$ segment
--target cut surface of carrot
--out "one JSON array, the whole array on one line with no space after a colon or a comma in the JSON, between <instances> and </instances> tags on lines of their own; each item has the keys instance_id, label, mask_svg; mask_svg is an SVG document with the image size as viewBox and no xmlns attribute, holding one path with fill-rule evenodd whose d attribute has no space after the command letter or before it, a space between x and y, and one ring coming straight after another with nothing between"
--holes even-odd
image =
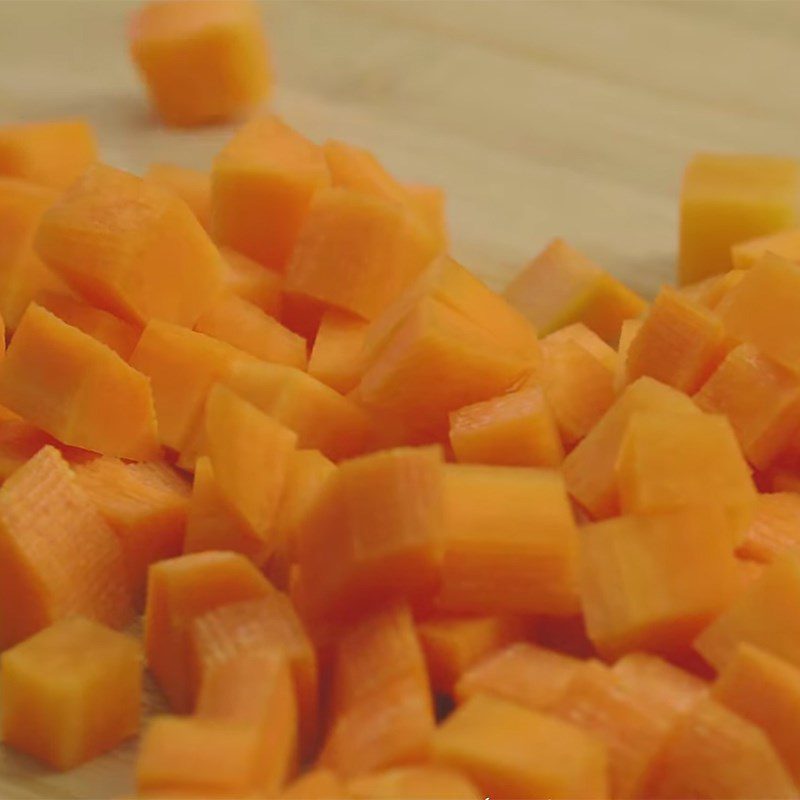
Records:
<instances>
[{"instance_id":1,"label":"cut surface of carrot","mask_svg":"<svg viewBox=\"0 0 800 800\"><path fill-rule=\"evenodd\" d=\"M330 309L323 314L315 339L308 366L309 374L344 395L356 386L363 370L362 355L369 323L349 313Z\"/></svg>"},{"instance_id":2,"label":"cut surface of carrot","mask_svg":"<svg viewBox=\"0 0 800 800\"><path fill-rule=\"evenodd\" d=\"M229 248L222 247L221 252L223 257L224 271L223 281L226 288L258 307L275 319L280 319L283 305L282 289L283 279L281 273L263 266L256 261Z\"/></svg>"},{"instance_id":3,"label":"cut surface of carrot","mask_svg":"<svg viewBox=\"0 0 800 800\"><path fill-rule=\"evenodd\" d=\"M738 551L741 556L765 563L770 563L785 553L800 553L800 495L794 492L760 493L756 500L754 515Z\"/></svg>"},{"instance_id":4,"label":"cut surface of carrot","mask_svg":"<svg viewBox=\"0 0 800 800\"><path fill-rule=\"evenodd\" d=\"M155 163L150 165L145 175L146 178L172 191L186 203L205 230L210 231L211 182L209 174L201 171L166 163Z\"/></svg>"}]
</instances>

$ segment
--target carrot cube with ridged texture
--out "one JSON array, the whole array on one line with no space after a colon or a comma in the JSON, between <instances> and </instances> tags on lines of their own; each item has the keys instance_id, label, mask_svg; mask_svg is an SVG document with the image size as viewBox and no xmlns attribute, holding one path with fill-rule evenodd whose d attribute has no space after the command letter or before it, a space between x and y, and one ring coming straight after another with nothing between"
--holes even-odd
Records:
<instances>
[{"instance_id":1,"label":"carrot cube with ridged texture","mask_svg":"<svg viewBox=\"0 0 800 800\"><path fill-rule=\"evenodd\" d=\"M800 193L800 165L793 159L768 156L735 154L701 154L694 156L685 169L680 200L679 280L683 284L694 282L713 274L727 272L731 267L731 246L742 241L797 226L798 217L798 197Z\"/></svg>"},{"instance_id":2,"label":"carrot cube with ridged texture","mask_svg":"<svg viewBox=\"0 0 800 800\"><path fill-rule=\"evenodd\" d=\"M492 467L447 464L444 469L444 526L441 586L435 602L441 611L476 614L541 614L566 616L579 612L578 576L579 554L578 532L573 518L562 476L555 470L513 467Z\"/></svg>"},{"instance_id":3,"label":"carrot cube with ridged texture","mask_svg":"<svg viewBox=\"0 0 800 800\"><path fill-rule=\"evenodd\" d=\"M83 617L74 617L56 623L0 655L0 684L3 700L2 738L6 745L39 759L60 770L70 769L116 747L120 742L138 732L141 704L142 662L140 645L132 638Z\"/></svg>"},{"instance_id":4,"label":"carrot cube with ridged texture","mask_svg":"<svg viewBox=\"0 0 800 800\"><path fill-rule=\"evenodd\" d=\"M92 304L137 324L145 324L153 318L191 327L221 287L223 269L219 253L202 227L182 200L156 183L103 164L95 164L44 214L36 236L37 252L46 264Z\"/></svg>"},{"instance_id":5,"label":"carrot cube with ridged texture","mask_svg":"<svg viewBox=\"0 0 800 800\"><path fill-rule=\"evenodd\" d=\"M699 410L687 396L650 378L641 378L627 386L589 433L566 457L563 466L567 488L571 496L595 519L613 516L619 513L619 494L615 468L621 444L630 419L639 410L649 410L679 413L700 414Z\"/></svg>"},{"instance_id":6,"label":"carrot cube with ridged texture","mask_svg":"<svg viewBox=\"0 0 800 800\"><path fill-rule=\"evenodd\" d=\"M337 471L326 484L315 508L297 536L297 550L300 578L311 606L331 617L361 607L371 600L391 596L423 599L435 589L439 578L442 547L444 465L440 448L402 448L379 452L341 463Z\"/></svg>"},{"instance_id":7,"label":"carrot cube with ridged texture","mask_svg":"<svg viewBox=\"0 0 800 800\"><path fill-rule=\"evenodd\" d=\"M657 514L699 505L713 505L721 508L726 518L733 542L740 542L753 517L757 494L748 466L741 452L731 424L725 416L716 414L678 414L655 411L638 411L631 416L620 446L616 468L621 510L625 514Z\"/></svg>"},{"instance_id":8,"label":"carrot cube with ridged texture","mask_svg":"<svg viewBox=\"0 0 800 800\"><path fill-rule=\"evenodd\" d=\"M189 679L191 674L190 632L192 619L223 604L262 597L274 591L267 580L251 562L239 554L230 552L203 552L161 561L151 566L148 577L147 602L145 612L145 649L149 667L173 709L182 712L188 711L194 702L193 687Z\"/></svg>"},{"instance_id":9,"label":"carrot cube with ridged texture","mask_svg":"<svg viewBox=\"0 0 800 800\"><path fill-rule=\"evenodd\" d=\"M458 771L441 766L422 764L415 766L399 767L355 778L347 783L347 794L355 800L395 800L400 797L409 800L428 800L432 797L442 800L481 800L484 796L471 781Z\"/></svg>"},{"instance_id":10,"label":"carrot cube with ridged texture","mask_svg":"<svg viewBox=\"0 0 800 800\"><path fill-rule=\"evenodd\" d=\"M504 292L506 299L529 319L541 334L545 335L573 323L581 322L610 344L616 344L622 322L626 319L639 316L646 308L645 301L592 261L561 239L555 239L513 279Z\"/></svg>"},{"instance_id":11,"label":"carrot cube with ridged texture","mask_svg":"<svg viewBox=\"0 0 800 800\"><path fill-rule=\"evenodd\" d=\"M554 415L541 388L528 387L458 409L450 414L450 442L458 462L466 463L489 464L505 466L557 467L563 460L564 452Z\"/></svg>"},{"instance_id":12,"label":"carrot cube with ridged texture","mask_svg":"<svg viewBox=\"0 0 800 800\"><path fill-rule=\"evenodd\" d=\"M212 171L212 228L215 240L277 271L284 272L314 194L330 184L329 173L321 149L274 115L253 120L242 126L215 159Z\"/></svg>"},{"instance_id":13,"label":"carrot cube with ridged texture","mask_svg":"<svg viewBox=\"0 0 800 800\"><path fill-rule=\"evenodd\" d=\"M627 372L629 381L646 375L688 393L696 392L724 358L729 347L724 327L718 316L670 287L663 287L644 317L642 325L631 342L627 354Z\"/></svg>"},{"instance_id":14,"label":"carrot cube with ridged texture","mask_svg":"<svg viewBox=\"0 0 800 800\"><path fill-rule=\"evenodd\" d=\"M186 522L190 488L184 479L164 462L130 464L114 458L102 457L74 467L77 483L86 493L117 536L122 548L131 596L142 607L149 566L157 561L177 556L181 553Z\"/></svg>"},{"instance_id":15,"label":"carrot cube with ridged texture","mask_svg":"<svg viewBox=\"0 0 800 800\"><path fill-rule=\"evenodd\" d=\"M515 616L440 616L418 622L417 631L426 660L433 690L438 692L452 694L454 687L463 674L482 659L516 641L525 639L532 630L532 624L524 618Z\"/></svg>"},{"instance_id":16,"label":"carrot cube with ridged texture","mask_svg":"<svg viewBox=\"0 0 800 800\"><path fill-rule=\"evenodd\" d=\"M145 177L171 191L185 202L205 230L210 231L211 203L211 182L210 175L206 172L166 163L153 163L148 168Z\"/></svg>"},{"instance_id":17,"label":"carrot cube with ridged texture","mask_svg":"<svg viewBox=\"0 0 800 800\"><path fill-rule=\"evenodd\" d=\"M256 305L231 292L221 294L213 304L196 321L195 330L225 342L255 357L268 362L288 365L304 370L308 362L306 341L299 335L291 331Z\"/></svg>"},{"instance_id":18,"label":"carrot cube with ridged texture","mask_svg":"<svg viewBox=\"0 0 800 800\"><path fill-rule=\"evenodd\" d=\"M535 711L547 711L554 707L583 662L569 655L532 644L521 642L490 655L468 669L457 681L454 692L457 701L461 703L478 694L487 694L508 700Z\"/></svg>"},{"instance_id":19,"label":"carrot cube with ridged texture","mask_svg":"<svg viewBox=\"0 0 800 800\"><path fill-rule=\"evenodd\" d=\"M279 272L265 267L258 262L229 248L221 248L224 267L224 284L226 288L258 307L275 319L280 319L283 302L282 294L283 278Z\"/></svg>"},{"instance_id":20,"label":"carrot cube with ridged texture","mask_svg":"<svg viewBox=\"0 0 800 800\"><path fill-rule=\"evenodd\" d=\"M157 459L160 455L152 390L148 379L129 365L108 347L34 303L29 306L18 327L12 343L0 365L0 402L64 443L107 455L136 460Z\"/></svg>"},{"instance_id":21,"label":"carrot cube with ridged texture","mask_svg":"<svg viewBox=\"0 0 800 800\"><path fill-rule=\"evenodd\" d=\"M97 144L93 130L84 119L65 119L0 126L0 175L22 179L60 190L64 189L80 176L98 157Z\"/></svg>"},{"instance_id":22,"label":"carrot cube with ridged texture","mask_svg":"<svg viewBox=\"0 0 800 800\"><path fill-rule=\"evenodd\" d=\"M364 367L362 359L362 353L369 323L347 312L330 309L323 314L314 342L308 365L309 374L344 395L357 385Z\"/></svg>"},{"instance_id":23,"label":"carrot cube with ridged texture","mask_svg":"<svg viewBox=\"0 0 800 800\"><path fill-rule=\"evenodd\" d=\"M445 191L440 187L424 184L413 183L404 185L412 204L416 209L417 213L435 235L437 241L442 248L446 248L449 240L447 224L446 201Z\"/></svg>"},{"instance_id":24,"label":"carrot cube with ridged texture","mask_svg":"<svg viewBox=\"0 0 800 800\"><path fill-rule=\"evenodd\" d=\"M609 796L607 780L607 755L602 743L571 724L494 697L480 695L472 698L456 710L438 729L433 739L432 749L434 761L456 768L473 780L483 793L499 800L528 797L601 799Z\"/></svg>"},{"instance_id":25,"label":"carrot cube with ridged texture","mask_svg":"<svg viewBox=\"0 0 800 800\"><path fill-rule=\"evenodd\" d=\"M695 648L705 660L718 670L722 670L734 656L738 645L744 643L751 644L782 658L800 668L800 630L791 622L794 609L800 601L800 556L790 553L774 561L756 581L700 633L695 642Z\"/></svg>"},{"instance_id":26,"label":"carrot cube with ridged texture","mask_svg":"<svg viewBox=\"0 0 800 800\"><path fill-rule=\"evenodd\" d=\"M705 698L700 700L678 720L651 766L640 796L659 799L724 797L733 800L747 800L754 797L797 798L797 790L789 773L762 730L729 710L713 699Z\"/></svg>"},{"instance_id":27,"label":"carrot cube with ridged texture","mask_svg":"<svg viewBox=\"0 0 800 800\"><path fill-rule=\"evenodd\" d=\"M794 228L734 243L731 248L731 261L735 270L745 270L755 265L768 252L793 261L800 261L800 229Z\"/></svg>"},{"instance_id":28,"label":"carrot cube with ridged texture","mask_svg":"<svg viewBox=\"0 0 800 800\"><path fill-rule=\"evenodd\" d=\"M690 651L693 637L730 604L738 593L739 573L731 547L729 530L722 512L713 507L698 507L685 511L646 517L622 517L584 527L581 536L581 595L589 638L603 656L612 658L639 648L676 656Z\"/></svg>"},{"instance_id":29,"label":"carrot cube with ridged texture","mask_svg":"<svg viewBox=\"0 0 800 800\"><path fill-rule=\"evenodd\" d=\"M753 517L737 552L741 556L768 564L786 553L793 552L800 554L800 495L794 492L777 492L775 493L760 493L757 498Z\"/></svg>"},{"instance_id":30,"label":"carrot cube with ridged texture","mask_svg":"<svg viewBox=\"0 0 800 800\"><path fill-rule=\"evenodd\" d=\"M195 126L237 118L260 103L271 92L272 80L266 43L257 4L249 0L158 0L144 5L131 20L129 38L131 55L146 85L150 98L163 122L175 126Z\"/></svg>"},{"instance_id":31,"label":"carrot cube with ridged texture","mask_svg":"<svg viewBox=\"0 0 800 800\"><path fill-rule=\"evenodd\" d=\"M314 767L288 785L280 796L280 800L341 800L347 795L344 782L333 770L321 767Z\"/></svg>"}]
</instances>

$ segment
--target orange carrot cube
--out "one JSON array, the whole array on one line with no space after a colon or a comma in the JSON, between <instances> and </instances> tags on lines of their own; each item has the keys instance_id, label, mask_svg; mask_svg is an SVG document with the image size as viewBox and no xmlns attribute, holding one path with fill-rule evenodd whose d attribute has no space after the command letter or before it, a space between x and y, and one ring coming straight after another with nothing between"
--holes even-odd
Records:
<instances>
[{"instance_id":1,"label":"orange carrot cube","mask_svg":"<svg viewBox=\"0 0 800 800\"><path fill-rule=\"evenodd\" d=\"M685 297L713 311L717 309L719 305L727 295L743 278L746 270L738 269L733 269L728 272L717 274L680 288L679 293Z\"/></svg>"},{"instance_id":2,"label":"orange carrot cube","mask_svg":"<svg viewBox=\"0 0 800 800\"><path fill-rule=\"evenodd\" d=\"M445 192L441 187L422 184L406 184L405 188L412 205L421 219L426 222L429 228L434 234L439 245L445 250L449 240L447 225L446 202Z\"/></svg>"},{"instance_id":3,"label":"orange carrot cube","mask_svg":"<svg viewBox=\"0 0 800 800\"><path fill-rule=\"evenodd\" d=\"M273 318L280 319L283 301L282 294L283 279L281 274L265 267L248 257L228 248L222 248L221 253L223 257L225 286L243 299L257 306Z\"/></svg>"},{"instance_id":4,"label":"orange carrot cube","mask_svg":"<svg viewBox=\"0 0 800 800\"><path fill-rule=\"evenodd\" d=\"M211 181L208 173L171 164L163 163L152 163L148 169L144 177L171 191L185 202L205 230L210 231L211 217Z\"/></svg>"},{"instance_id":5,"label":"orange carrot cube","mask_svg":"<svg viewBox=\"0 0 800 800\"><path fill-rule=\"evenodd\" d=\"M362 355L368 327L368 323L349 313L330 309L323 314L316 336L308 365L309 374L344 395L355 387L363 371Z\"/></svg>"},{"instance_id":6,"label":"orange carrot cube","mask_svg":"<svg viewBox=\"0 0 800 800\"><path fill-rule=\"evenodd\" d=\"M794 492L777 492L758 494L752 521L745 534L744 539L737 551L740 556L766 563L770 563L785 553L794 552L800 554L800 495Z\"/></svg>"},{"instance_id":7,"label":"orange carrot cube","mask_svg":"<svg viewBox=\"0 0 800 800\"><path fill-rule=\"evenodd\" d=\"M688 164L684 173L680 204L680 233L679 278L682 284L691 283L711 275L725 272L731 268L731 246L745 240L797 226L796 196L800 182L800 169L793 159L754 155L726 154L697 154Z\"/></svg>"},{"instance_id":8,"label":"orange carrot cube","mask_svg":"<svg viewBox=\"0 0 800 800\"><path fill-rule=\"evenodd\" d=\"M800 261L800 229L793 228L735 243L731 248L731 261L735 269L740 270L750 269L768 253L772 253L783 258L793 261Z\"/></svg>"},{"instance_id":9,"label":"orange carrot cube","mask_svg":"<svg viewBox=\"0 0 800 800\"><path fill-rule=\"evenodd\" d=\"M159 0L144 5L132 19L129 31L131 55L146 85L150 98L163 121L173 126L194 126L236 118L261 102L270 93L272 81L266 44L257 4L247 0Z\"/></svg>"},{"instance_id":10,"label":"orange carrot cube","mask_svg":"<svg viewBox=\"0 0 800 800\"><path fill-rule=\"evenodd\" d=\"M459 772L442 766L424 765L399 767L355 778L347 783L347 795L357 800L390 800L402 797L406 800L424 800L434 797L444 800L483 800L483 795L479 793L475 785Z\"/></svg>"},{"instance_id":11,"label":"orange carrot cube","mask_svg":"<svg viewBox=\"0 0 800 800\"><path fill-rule=\"evenodd\" d=\"M69 463L78 464L96 458L96 454L64 445L50 435L32 425L16 417L0 420L0 482L4 482L18 469L41 450L44 446L49 445L58 450Z\"/></svg>"},{"instance_id":12,"label":"orange carrot cube","mask_svg":"<svg viewBox=\"0 0 800 800\"><path fill-rule=\"evenodd\" d=\"M631 377L628 371L628 355L630 351L631 344L638 334L644 322L642 318L626 319L622 324L617 349L617 359L614 377L614 390L618 393L622 391L631 382Z\"/></svg>"},{"instance_id":13,"label":"orange carrot cube","mask_svg":"<svg viewBox=\"0 0 800 800\"><path fill-rule=\"evenodd\" d=\"M82 617L74 617L56 623L0 655L0 686L3 698L2 738L5 744L41 760L59 770L70 769L116 747L119 743L138 732L140 718L142 671L141 647L134 639Z\"/></svg>"}]
</instances>

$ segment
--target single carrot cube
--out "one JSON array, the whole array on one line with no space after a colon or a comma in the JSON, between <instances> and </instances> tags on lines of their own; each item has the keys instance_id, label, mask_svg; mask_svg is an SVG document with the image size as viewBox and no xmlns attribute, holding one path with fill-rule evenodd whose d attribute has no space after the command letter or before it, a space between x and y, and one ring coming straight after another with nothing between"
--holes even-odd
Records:
<instances>
[{"instance_id":1,"label":"single carrot cube","mask_svg":"<svg viewBox=\"0 0 800 800\"><path fill-rule=\"evenodd\" d=\"M800 169L793 159L754 155L728 154L696 154L688 164L684 173L680 204L680 232L679 277L681 284L690 283L715 274L725 272L731 268L731 246L742 241L797 226L796 196L800 182Z\"/></svg>"},{"instance_id":2,"label":"single carrot cube","mask_svg":"<svg viewBox=\"0 0 800 800\"><path fill-rule=\"evenodd\" d=\"M283 278L281 274L265 267L253 260L229 248L221 248L223 258L225 287L249 302L257 306L271 317L280 319L283 302L282 293Z\"/></svg>"},{"instance_id":3,"label":"single carrot cube","mask_svg":"<svg viewBox=\"0 0 800 800\"><path fill-rule=\"evenodd\" d=\"M722 509L734 542L740 542L753 517L757 494L748 466L739 448L732 426L724 415L669 413L655 411L639 411L632 415L620 445L616 467L621 509L624 514L659 514L698 505L713 505Z\"/></svg>"},{"instance_id":4,"label":"single carrot cube","mask_svg":"<svg viewBox=\"0 0 800 800\"><path fill-rule=\"evenodd\" d=\"M792 553L777 559L764 571L763 575L702 631L695 641L695 648L705 660L720 672L734 656L738 645L744 643L756 646L795 665L800 667L800 634L794 625L787 624L787 614L800 600L800 557Z\"/></svg>"},{"instance_id":5,"label":"single carrot cube","mask_svg":"<svg viewBox=\"0 0 800 800\"><path fill-rule=\"evenodd\" d=\"M722 322L714 313L669 287L663 287L643 319L642 325L629 345L627 356L627 373L630 381L646 375L688 393L696 392L718 366L730 348Z\"/></svg>"},{"instance_id":6,"label":"single carrot cube","mask_svg":"<svg viewBox=\"0 0 800 800\"><path fill-rule=\"evenodd\" d=\"M450 414L450 442L458 462L510 466L526 466L557 467L563 460L564 452L554 415L541 388L529 387L461 408Z\"/></svg>"},{"instance_id":7,"label":"single carrot cube","mask_svg":"<svg viewBox=\"0 0 800 800\"><path fill-rule=\"evenodd\" d=\"M126 463L118 459L103 457L74 467L77 483L86 493L118 538L122 549L130 593L140 608L144 605L144 592L150 565L164 559L177 556L181 553L188 509L189 485L166 463L138 464Z\"/></svg>"},{"instance_id":8,"label":"single carrot cube","mask_svg":"<svg viewBox=\"0 0 800 800\"><path fill-rule=\"evenodd\" d=\"M713 275L694 283L689 284L678 289L679 293L690 300L714 311L731 290L744 278L745 271L741 269L733 269L727 272Z\"/></svg>"},{"instance_id":9,"label":"single carrot cube","mask_svg":"<svg viewBox=\"0 0 800 800\"><path fill-rule=\"evenodd\" d=\"M745 270L750 268L758 262L768 253L772 253L783 258L793 261L800 261L800 229L793 228L735 243L731 248L731 261L735 270Z\"/></svg>"},{"instance_id":10,"label":"single carrot cube","mask_svg":"<svg viewBox=\"0 0 800 800\"><path fill-rule=\"evenodd\" d=\"M529 319L541 334L545 335L573 323L581 322L610 344L616 344L622 322L626 319L639 316L646 308L645 301L596 264L560 239L554 239L535 259L526 266L506 288L504 295L509 302Z\"/></svg>"},{"instance_id":11,"label":"single carrot cube","mask_svg":"<svg viewBox=\"0 0 800 800\"><path fill-rule=\"evenodd\" d=\"M690 510L646 517L622 517L591 525L583 529L581 540L581 594L589 637L603 656L613 658L638 648L675 656L688 651L693 637L730 604L738 592L739 578L736 560L731 550L729 529L722 513L714 507L697 507Z\"/></svg>"},{"instance_id":12,"label":"single carrot cube","mask_svg":"<svg viewBox=\"0 0 800 800\"><path fill-rule=\"evenodd\" d=\"M172 707L177 711L184 712L190 709L194 701L193 688L190 682L190 632L193 619L223 604L262 597L274 591L269 583L253 564L238 553L224 552L207 552L181 556L159 562L150 567L148 577L147 602L145 612L145 649L149 667Z\"/></svg>"},{"instance_id":13,"label":"single carrot cube","mask_svg":"<svg viewBox=\"0 0 800 800\"><path fill-rule=\"evenodd\" d=\"M308 362L306 343L302 337L291 331L254 304L232 292L222 293L208 310L201 314L196 323L194 330L225 342L255 357L268 362L283 364L305 370Z\"/></svg>"},{"instance_id":14,"label":"single carrot cube","mask_svg":"<svg viewBox=\"0 0 800 800\"><path fill-rule=\"evenodd\" d=\"M343 781L339 777L334 771L326 768L315 767L298 778L286 787L280 796L280 800L341 800L347 795Z\"/></svg>"},{"instance_id":15,"label":"single carrot cube","mask_svg":"<svg viewBox=\"0 0 800 800\"><path fill-rule=\"evenodd\" d=\"M124 360L128 360L137 344L141 331L138 327L105 311L64 293L45 290L38 293L33 300L37 303L64 321L114 350Z\"/></svg>"},{"instance_id":16,"label":"single carrot cube","mask_svg":"<svg viewBox=\"0 0 800 800\"><path fill-rule=\"evenodd\" d=\"M447 249L449 238L447 227L446 200L445 193L441 187L422 184L406 184L405 188L412 205L421 219L426 222L429 228L434 234L438 243L442 249Z\"/></svg>"},{"instance_id":17,"label":"single carrot cube","mask_svg":"<svg viewBox=\"0 0 800 800\"><path fill-rule=\"evenodd\" d=\"M308 365L309 374L339 392L345 394L354 388L358 382L363 371L362 353L369 324L354 315L331 308L323 314L316 336Z\"/></svg>"},{"instance_id":18,"label":"single carrot cube","mask_svg":"<svg viewBox=\"0 0 800 800\"><path fill-rule=\"evenodd\" d=\"M794 492L760 493L756 500L755 511L750 525L745 533L744 539L737 551L740 556L764 563L770 563L786 553L794 552L800 554L800 495Z\"/></svg>"},{"instance_id":19,"label":"single carrot cube","mask_svg":"<svg viewBox=\"0 0 800 800\"><path fill-rule=\"evenodd\" d=\"M85 171L98 157L97 144L93 130L84 119L64 119L48 121L0 126L0 175L21 179L59 190L65 189Z\"/></svg>"},{"instance_id":20,"label":"single carrot cube","mask_svg":"<svg viewBox=\"0 0 800 800\"><path fill-rule=\"evenodd\" d=\"M614 377L614 391L617 393L622 392L627 385L632 382L631 377L628 371L628 356L631 344L638 334L643 324L643 318L626 319L622 324L617 349L617 360Z\"/></svg>"},{"instance_id":21,"label":"single carrot cube","mask_svg":"<svg viewBox=\"0 0 800 800\"><path fill-rule=\"evenodd\" d=\"M328 171L321 149L276 117L270 116L250 121L241 128L215 159L212 172L212 227L216 240L274 270L284 272L314 194L331 183Z\"/></svg>"},{"instance_id":22,"label":"single carrot cube","mask_svg":"<svg viewBox=\"0 0 800 800\"><path fill-rule=\"evenodd\" d=\"M211 182L210 175L206 172L166 163L152 163L148 169L144 177L171 191L184 201L206 231L210 231L211 219Z\"/></svg>"},{"instance_id":23,"label":"single carrot cube","mask_svg":"<svg viewBox=\"0 0 800 800\"><path fill-rule=\"evenodd\" d=\"M692 401L682 393L650 378L641 378L626 387L609 409L587 435L566 457L563 466L564 475L569 493L595 520L619 514L619 494L615 468L621 444L630 419L636 411L645 410L696 414L700 413Z\"/></svg>"},{"instance_id":24,"label":"single carrot cube","mask_svg":"<svg viewBox=\"0 0 800 800\"><path fill-rule=\"evenodd\" d=\"M602 799L608 796L606 751L602 743L571 724L494 697L480 695L472 698L456 710L438 729L433 738L433 756L435 761L460 770L476 783L483 793L499 800L526 797Z\"/></svg>"},{"instance_id":25,"label":"single carrot cube","mask_svg":"<svg viewBox=\"0 0 800 800\"><path fill-rule=\"evenodd\" d=\"M136 324L144 325L151 319L159 319L191 327L199 315L211 302L221 286L223 269L220 255L205 232L182 200L155 183L102 164L91 167L44 215L36 235L36 248L44 262L91 303Z\"/></svg>"},{"instance_id":26,"label":"single carrot cube","mask_svg":"<svg viewBox=\"0 0 800 800\"><path fill-rule=\"evenodd\" d=\"M476 786L458 771L444 767L422 764L424 765L399 767L352 779L347 784L347 795L355 800L395 800L400 797L409 800L429 800L432 796L444 800L483 800L484 795L479 792Z\"/></svg>"},{"instance_id":27,"label":"single carrot cube","mask_svg":"<svg viewBox=\"0 0 800 800\"><path fill-rule=\"evenodd\" d=\"M264 100L271 90L272 80L266 43L257 5L247 0L162 0L145 4L130 21L129 36L131 55L147 87L148 93L159 115L167 125L194 126L237 118Z\"/></svg>"},{"instance_id":28,"label":"single carrot cube","mask_svg":"<svg viewBox=\"0 0 800 800\"><path fill-rule=\"evenodd\" d=\"M650 768L649 774L642 788L641 796L663 800L681 797L724 797L739 800L756 797L792 798L797 796L797 790L788 772L762 730L727 709L715 700L706 698L699 701L679 719Z\"/></svg>"},{"instance_id":29,"label":"single carrot cube","mask_svg":"<svg viewBox=\"0 0 800 800\"><path fill-rule=\"evenodd\" d=\"M109 348L34 303L29 306L18 327L12 343L0 365L0 402L65 443L103 454L136 460L158 459L160 452L150 382Z\"/></svg>"},{"instance_id":30,"label":"single carrot cube","mask_svg":"<svg viewBox=\"0 0 800 800\"><path fill-rule=\"evenodd\" d=\"M569 504L562 476L554 470L507 467L489 467L451 464L444 467L444 554L441 567L441 586L436 599L437 609L449 612L475 614L540 614L567 616L579 611L578 576L578 534Z\"/></svg>"},{"instance_id":31,"label":"single carrot cube","mask_svg":"<svg viewBox=\"0 0 800 800\"><path fill-rule=\"evenodd\" d=\"M460 704L479 694L486 694L502 698L535 711L548 711L554 707L583 662L571 656L527 643L516 643L482 660L463 673L455 685L455 697Z\"/></svg>"},{"instance_id":32,"label":"single carrot cube","mask_svg":"<svg viewBox=\"0 0 800 800\"><path fill-rule=\"evenodd\" d=\"M120 742L136 733L139 727L142 683L142 662L140 645L134 639L82 617L75 617L55 623L0 655L0 683L3 699L2 737L5 744L38 759L59 770L70 769L116 747Z\"/></svg>"}]
</instances>

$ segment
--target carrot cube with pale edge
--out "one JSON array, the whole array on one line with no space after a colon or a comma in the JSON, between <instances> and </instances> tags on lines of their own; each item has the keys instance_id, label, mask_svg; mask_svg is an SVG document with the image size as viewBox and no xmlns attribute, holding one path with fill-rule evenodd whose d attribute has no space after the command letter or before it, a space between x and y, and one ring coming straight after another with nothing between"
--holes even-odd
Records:
<instances>
[{"instance_id":1,"label":"carrot cube with pale edge","mask_svg":"<svg viewBox=\"0 0 800 800\"><path fill-rule=\"evenodd\" d=\"M74 617L56 623L0 655L0 687L3 699L2 737L5 744L38 759L59 770L70 769L116 747L120 742L137 733L140 719L142 676L141 648L136 640L83 617Z\"/></svg>"},{"instance_id":2,"label":"carrot cube with pale edge","mask_svg":"<svg viewBox=\"0 0 800 800\"><path fill-rule=\"evenodd\" d=\"M166 163L155 163L150 165L144 177L171 191L185 202L205 230L210 231L211 203L211 181L209 173Z\"/></svg>"}]
</instances>

